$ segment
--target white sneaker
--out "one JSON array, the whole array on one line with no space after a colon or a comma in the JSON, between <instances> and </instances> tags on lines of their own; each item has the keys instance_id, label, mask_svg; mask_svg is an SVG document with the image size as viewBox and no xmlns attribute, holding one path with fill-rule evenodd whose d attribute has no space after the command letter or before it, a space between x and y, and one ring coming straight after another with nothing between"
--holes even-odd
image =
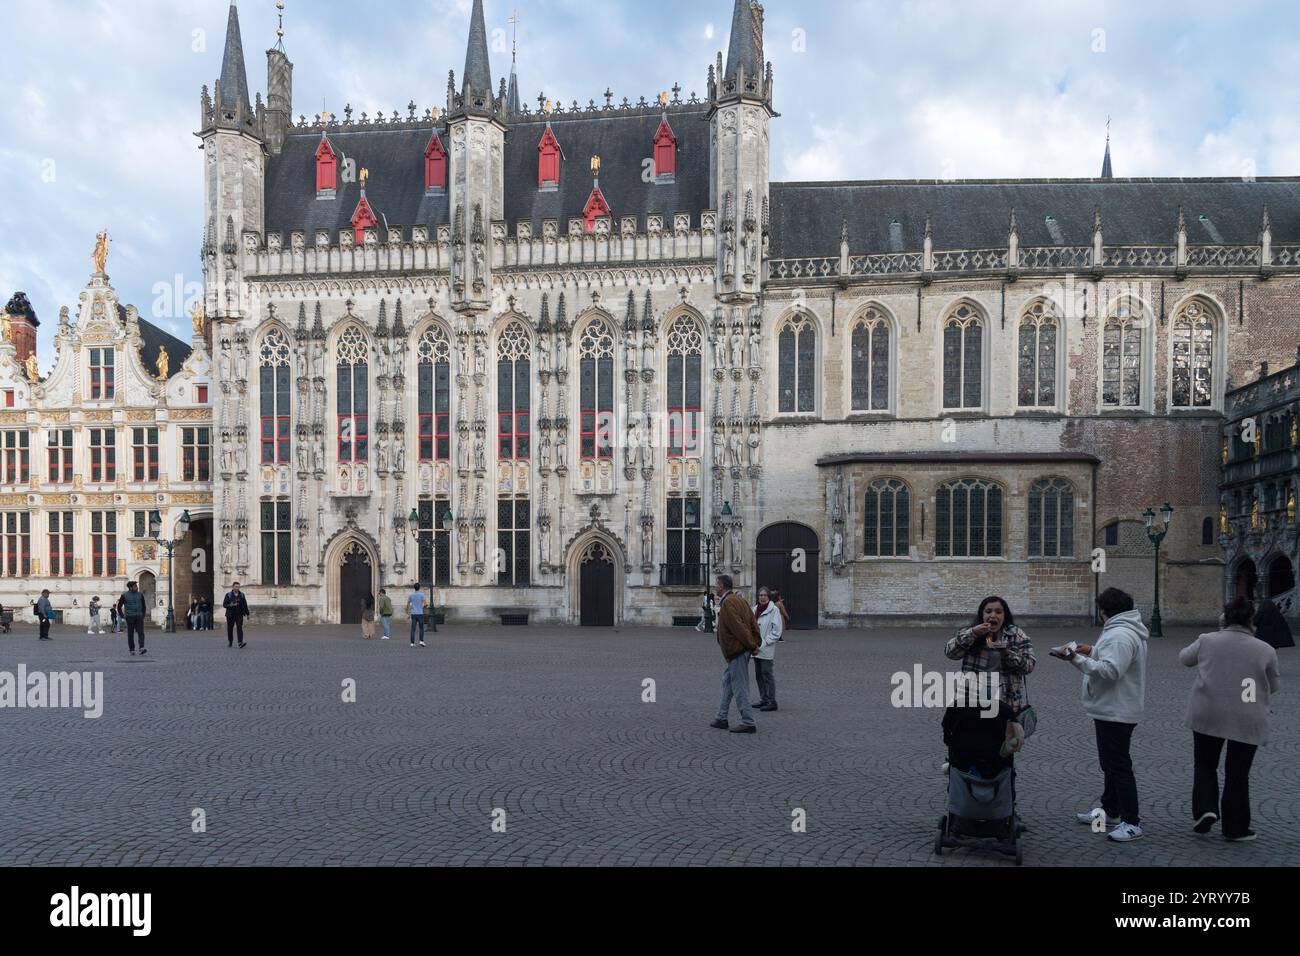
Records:
<instances>
[{"instance_id":1,"label":"white sneaker","mask_svg":"<svg viewBox=\"0 0 1300 956\"><path fill-rule=\"evenodd\" d=\"M419 640L419 646L422 647L426 647L426 645L425 641L421 640L420 642Z\"/></svg>"},{"instance_id":2,"label":"white sneaker","mask_svg":"<svg viewBox=\"0 0 1300 956\"><path fill-rule=\"evenodd\" d=\"M1108 839L1117 842L1128 842L1142 837L1143 833L1139 826L1122 822L1108 835Z\"/></svg>"},{"instance_id":3,"label":"white sneaker","mask_svg":"<svg viewBox=\"0 0 1300 956\"><path fill-rule=\"evenodd\" d=\"M1076 819L1078 823L1089 826L1093 825L1094 821L1100 818L1103 813L1102 808L1097 808L1084 812L1076 813ZM1108 829L1118 827L1122 820L1118 817L1114 817L1106 816L1105 821L1105 825Z\"/></svg>"},{"instance_id":4,"label":"white sneaker","mask_svg":"<svg viewBox=\"0 0 1300 956\"><path fill-rule=\"evenodd\" d=\"M384 641L390 640L390 637L386 636L381 637L381 640L386 640Z\"/></svg>"}]
</instances>

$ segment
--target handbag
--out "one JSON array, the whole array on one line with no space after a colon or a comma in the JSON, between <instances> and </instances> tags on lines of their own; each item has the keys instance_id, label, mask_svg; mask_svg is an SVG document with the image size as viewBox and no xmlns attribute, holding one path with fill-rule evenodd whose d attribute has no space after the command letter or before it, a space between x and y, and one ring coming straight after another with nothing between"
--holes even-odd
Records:
<instances>
[{"instance_id":1,"label":"handbag","mask_svg":"<svg viewBox=\"0 0 1300 956\"><path fill-rule=\"evenodd\" d=\"M1017 718L1017 722L1022 726L1026 740L1032 736L1036 729L1037 720L1035 709L1031 706L1026 706L1020 713Z\"/></svg>"}]
</instances>

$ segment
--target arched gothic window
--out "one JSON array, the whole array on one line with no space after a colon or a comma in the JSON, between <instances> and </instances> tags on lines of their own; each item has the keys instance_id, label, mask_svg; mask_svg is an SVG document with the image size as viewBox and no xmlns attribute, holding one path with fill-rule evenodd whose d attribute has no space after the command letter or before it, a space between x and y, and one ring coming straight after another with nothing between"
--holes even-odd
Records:
<instances>
[{"instance_id":1,"label":"arched gothic window","mask_svg":"<svg viewBox=\"0 0 1300 956\"><path fill-rule=\"evenodd\" d=\"M609 325L604 319L596 319L585 327L579 341L580 373L580 452L583 460L608 459L613 458L614 412L614 337Z\"/></svg>"},{"instance_id":2,"label":"arched gothic window","mask_svg":"<svg viewBox=\"0 0 1300 956\"><path fill-rule=\"evenodd\" d=\"M1030 557L1073 557L1074 551L1073 531L1074 527L1074 493L1070 483L1062 479L1041 479L1033 483L1030 490L1028 505L1028 553Z\"/></svg>"},{"instance_id":3,"label":"arched gothic window","mask_svg":"<svg viewBox=\"0 0 1300 956\"><path fill-rule=\"evenodd\" d=\"M498 372L497 376L498 454L501 460L527 460L530 456L530 373L531 338L522 323L516 321L509 324L502 332L497 344Z\"/></svg>"},{"instance_id":4,"label":"arched gothic window","mask_svg":"<svg viewBox=\"0 0 1300 956\"><path fill-rule=\"evenodd\" d=\"M890 326L888 321L877 309L870 309L857 320L853 327L851 338L851 371L852 411L883 411L889 408L890 342Z\"/></svg>"},{"instance_id":5,"label":"arched gothic window","mask_svg":"<svg viewBox=\"0 0 1300 956\"><path fill-rule=\"evenodd\" d=\"M943 345L943 404L945 409L981 408L983 403L982 377L983 365L983 320L977 311L968 305L962 304L953 309L945 322Z\"/></svg>"},{"instance_id":6,"label":"arched gothic window","mask_svg":"<svg viewBox=\"0 0 1300 956\"><path fill-rule=\"evenodd\" d=\"M1106 321L1103 333L1102 398L1103 406L1132 408L1142 406L1142 369L1143 327L1140 314L1135 314L1131 304L1121 301L1111 312Z\"/></svg>"},{"instance_id":7,"label":"arched gothic window","mask_svg":"<svg viewBox=\"0 0 1300 956\"><path fill-rule=\"evenodd\" d=\"M868 557L905 557L909 555L910 539L910 493L906 484L896 479L880 479L871 483L867 491L865 503L864 555Z\"/></svg>"},{"instance_id":8,"label":"arched gothic window","mask_svg":"<svg viewBox=\"0 0 1300 956\"><path fill-rule=\"evenodd\" d=\"M999 486L981 479L958 479L941 485L936 496L936 556L941 557L997 557L1002 555L1003 518L1003 493Z\"/></svg>"},{"instance_id":9,"label":"arched gothic window","mask_svg":"<svg viewBox=\"0 0 1300 956\"><path fill-rule=\"evenodd\" d=\"M337 419L338 461L343 462L367 462L369 453L368 434L368 343L362 331L356 326L351 326L341 334L337 348L337 393L336 397Z\"/></svg>"},{"instance_id":10,"label":"arched gothic window","mask_svg":"<svg viewBox=\"0 0 1300 956\"><path fill-rule=\"evenodd\" d=\"M1018 406L1024 408L1054 408L1057 404L1057 367L1060 324L1050 303L1040 301L1031 306L1021 317L1019 332L1018 378Z\"/></svg>"},{"instance_id":11,"label":"arched gothic window","mask_svg":"<svg viewBox=\"0 0 1300 956\"><path fill-rule=\"evenodd\" d=\"M700 438L700 422L703 412L702 377L703 347L703 335L698 324L687 315L682 315L670 327L667 338L668 362L667 368L668 380L667 408L668 420L668 457L692 457L701 455Z\"/></svg>"},{"instance_id":12,"label":"arched gothic window","mask_svg":"<svg viewBox=\"0 0 1300 956\"><path fill-rule=\"evenodd\" d=\"M260 459L263 464L289 464L291 452L291 361L289 344L279 329L272 329L263 339L259 355L259 378L261 455Z\"/></svg>"},{"instance_id":13,"label":"arched gothic window","mask_svg":"<svg viewBox=\"0 0 1300 956\"><path fill-rule=\"evenodd\" d=\"M419 461L424 462L449 460L450 454L450 362L451 348L447 333L439 326L433 325L422 335L417 346L418 372L417 386L418 398L418 421Z\"/></svg>"},{"instance_id":14,"label":"arched gothic window","mask_svg":"<svg viewBox=\"0 0 1300 956\"><path fill-rule=\"evenodd\" d=\"M810 319L804 315L796 315L786 322L778 337L778 371L779 413L812 413L816 411L816 331Z\"/></svg>"},{"instance_id":15,"label":"arched gothic window","mask_svg":"<svg viewBox=\"0 0 1300 956\"><path fill-rule=\"evenodd\" d=\"M1171 372L1172 406L1178 408L1206 408L1212 406L1214 395L1213 375L1214 371L1215 321L1203 302L1192 301L1185 305L1175 317L1172 328L1172 367Z\"/></svg>"}]
</instances>

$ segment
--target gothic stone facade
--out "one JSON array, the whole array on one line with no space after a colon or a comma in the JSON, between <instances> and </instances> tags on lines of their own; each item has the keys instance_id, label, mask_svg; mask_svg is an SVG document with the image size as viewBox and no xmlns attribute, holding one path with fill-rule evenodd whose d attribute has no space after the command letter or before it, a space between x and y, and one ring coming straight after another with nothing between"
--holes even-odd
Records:
<instances>
[{"instance_id":1,"label":"gothic stone facade","mask_svg":"<svg viewBox=\"0 0 1300 956\"><path fill-rule=\"evenodd\" d=\"M1300 191L1296 180L1119 180L1038 181L782 183L769 180L775 79L762 54L762 7L736 0L727 58L709 67L705 95L565 106L520 104L515 71L493 91L481 2L475 1L462 82L449 77L445 110L292 120L292 66L280 47L268 52L268 99L250 103L237 17L232 6L221 79L202 95L207 313L215 320L219 578L245 582L253 602L287 621L352 620L376 588L436 583L451 620L526 614L535 622L662 624L696 613L706 560L745 587L780 584L800 623L830 625L967 616L984 593L1001 592L1021 615L1070 621L1089 618L1096 589L1121 583L1149 608L1154 559L1138 515L1168 500L1178 511L1161 559L1167 621L1214 619L1224 552L1202 523L1216 514L1224 392L1256 363L1291 352L1300 279Z\"/></svg>"},{"instance_id":2,"label":"gothic stone facade","mask_svg":"<svg viewBox=\"0 0 1300 956\"><path fill-rule=\"evenodd\" d=\"M188 345L140 317L135 307L122 305L101 264L82 291L76 321L62 308L55 338L57 357L50 374L33 382L12 341L0 342L0 586L0 602L21 620L34 620L30 606L44 587L51 589L51 603L66 624L87 626L90 598L99 596L104 606L102 621L108 628L108 607L132 580L142 585L157 624L166 617L169 561L150 535L149 514L160 512L164 536L174 537L177 519L188 509L195 523L175 551L175 595L182 615L191 595L211 594L213 522L210 468L212 366L203 336L198 333Z\"/></svg>"}]
</instances>

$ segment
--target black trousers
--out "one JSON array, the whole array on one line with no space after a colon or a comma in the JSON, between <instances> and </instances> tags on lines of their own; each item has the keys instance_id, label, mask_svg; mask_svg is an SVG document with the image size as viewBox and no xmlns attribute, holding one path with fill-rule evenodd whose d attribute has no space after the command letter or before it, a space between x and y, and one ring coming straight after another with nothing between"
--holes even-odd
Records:
<instances>
[{"instance_id":1,"label":"black trousers","mask_svg":"<svg viewBox=\"0 0 1300 956\"><path fill-rule=\"evenodd\" d=\"M1105 787L1102 799L1102 806L1107 817L1118 817L1124 822L1135 826L1140 824L1137 786L1130 754L1131 737L1137 725L1114 722L1095 720L1096 737L1100 765L1104 775Z\"/></svg>"},{"instance_id":2,"label":"black trousers","mask_svg":"<svg viewBox=\"0 0 1300 956\"><path fill-rule=\"evenodd\" d=\"M48 639L50 627L50 623L49 619L41 619L39 626L39 638L42 640Z\"/></svg>"},{"instance_id":3,"label":"black trousers","mask_svg":"<svg viewBox=\"0 0 1300 956\"><path fill-rule=\"evenodd\" d=\"M126 621L128 641L128 646L130 650L134 651L136 647L134 640L135 635L138 634L139 640L139 649L144 650L145 646L144 623L144 617L127 616Z\"/></svg>"},{"instance_id":4,"label":"black trousers","mask_svg":"<svg viewBox=\"0 0 1300 956\"><path fill-rule=\"evenodd\" d=\"M1219 761L1225 743L1224 739L1194 732L1194 758L1193 817L1197 818L1206 813L1213 813L1220 818L1224 837L1240 837L1250 829L1249 774L1258 746L1228 739L1221 810L1218 771Z\"/></svg>"},{"instance_id":5,"label":"black trousers","mask_svg":"<svg viewBox=\"0 0 1300 956\"><path fill-rule=\"evenodd\" d=\"M776 688L774 676L774 660L768 660L753 658L755 677L759 692L760 704L776 704Z\"/></svg>"},{"instance_id":6,"label":"black trousers","mask_svg":"<svg viewBox=\"0 0 1300 956\"><path fill-rule=\"evenodd\" d=\"M234 644L234 637L237 631L239 644L244 644L243 617L226 617L227 628L228 644Z\"/></svg>"}]
</instances>

